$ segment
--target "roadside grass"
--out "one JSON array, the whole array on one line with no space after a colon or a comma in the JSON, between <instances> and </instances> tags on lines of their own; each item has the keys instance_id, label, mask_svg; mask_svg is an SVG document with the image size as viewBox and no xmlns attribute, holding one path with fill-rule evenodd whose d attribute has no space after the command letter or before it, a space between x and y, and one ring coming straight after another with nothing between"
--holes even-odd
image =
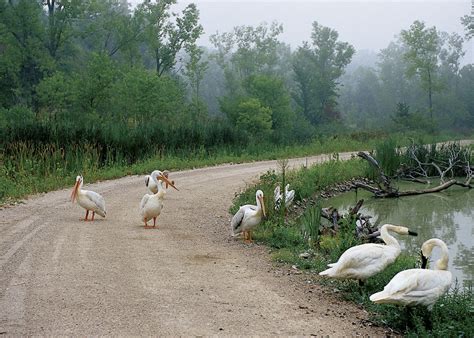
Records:
<instances>
[{"instance_id":1,"label":"roadside grass","mask_svg":"<svg viewBox=\"0 0 474 338\"><path fill-rule=\"evenodd\" d=\"M51 191L73 184L76 175L82 174L87 183L117 178L128 175L148 173L157 168L166 169L173 171L215 165L225 163L237 163L314 155L373 148L381 140L385 139L390 135L381 133L366 133L362 132L344 135L336 135L330 138L323 138L315 139L311 144L303 145L282 146L269 144L251 144L245 148L220 146L212 149L206 149L202 147L166 151L157 145L150 144L149 156L131 163L129 158L119 153L115 153L109 149L105 154L114 154L103 159L104 152L94 144L87 143L68 145L27 142L20 142L4 144L0 148L0 205L35 193ZM408 145L411 139L418 136L414 134L392 134L391 138L396 139L398 144ZM424 142L434 142L452 139L453 135L422 135ZM301 194L300 199L309 194L312 190L306 190L305 182L301 182L297 190ZM318 178L324 180L325 175Z\"/></svg>"},{"instance_id":2,"label":"roadside grass","mask_svg":"<svg viewBox=\"0 0 474 338\"><path fill-rule=\"evenodd\" d=\"M235 212L241 204L254 203L256 189L262 189L266 197L268 218L254 231L253 239L272 248L271 257L275 263L293 265L299 269L309 271L315 281L335 291L334 297L341 297L358 304L369 312L371 321L377 325L387 326L399 333L412 337L424 336L445 337L474 337L474 292L472 286L463 288L456 286L436 303L432 312L423 307L415 307L409 312L406 307L372 303L369 299L370 295L383 289L393 276L400 271L421 266L418 253L402 253L393 264L382 272L368 279L361 288L356 281L323 278L316 275L321 271L326 269L328 263L337 261L339 257L347 248L361 243L353 234L354 225L349 219L342 226L338 234L334 236L327 234L315 234L315 228L321 224L321 215L314 211L319 205L319 192L323 189L351 178L363 176L369 172L368 164L359 158L343 162L336 160L291 172L286 172L286 180L297 193L294 199L307 206L303 213L289 215L284 223L280 222L279 214L273 210L273 190L276 184L281 184L282 176L274 171L265 173L256 186L249 187L235 198L235 202L230 211ZM388 148L392 140L377 149ZM387 158L391 158L394 152L387 151ZM306 253L307 258L300 257L301 253Z\"/></svg>"}]
</instances>

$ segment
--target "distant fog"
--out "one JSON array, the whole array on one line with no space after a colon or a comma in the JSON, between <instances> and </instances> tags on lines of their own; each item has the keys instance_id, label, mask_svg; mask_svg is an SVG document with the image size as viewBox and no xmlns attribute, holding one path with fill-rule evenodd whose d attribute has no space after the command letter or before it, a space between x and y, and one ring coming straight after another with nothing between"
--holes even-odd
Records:
<instances>
[{"instance_id":1,"label":"distant fog","mask_svg":"<svg viewBox=\"0 0 474 338\"><path fill-rule=\"evenodd\" d=\"M377 51L387 46L401 30L409 27L414 20L421 20L426 22L429 27L435 25L441 31L464 33L459 18L471 12L471 1L468 1L386 1L235 1L224 0L216 1L207 1L177 1L176 10L184 8L188 3L196 3L200 11L200 19L205 31L199 42L202 46L210 46L209 36L217 31L222 32L230 31L234 26L245 25L255 26L264 21L269 22L276 21L284 24L284 31L280 39L295 47L310 38L311 25L313 21L317 21L321 24L335 29L339 32L341 40L349 42L358 50L367 49ZM133 0L132 5L141 1Z\"/></svg>"}]
</instances>

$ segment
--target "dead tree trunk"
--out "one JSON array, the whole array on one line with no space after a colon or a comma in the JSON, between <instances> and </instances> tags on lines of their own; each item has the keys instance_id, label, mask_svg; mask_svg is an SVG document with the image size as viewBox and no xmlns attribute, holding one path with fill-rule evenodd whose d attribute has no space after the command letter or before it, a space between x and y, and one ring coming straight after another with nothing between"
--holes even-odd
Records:
<instances>
[{"instance_id":1,"label":"dead tree trunk","mask_svg":"<svg viewBox=\"0 0 474 338\"><path fill-rule=\"evenodd\" d=\"M390 178L386 176L378 163L371 155L360 151L357 155L366 160L378 170L382 185L380 184L376 187L363 182L355 182L354 185L357 188L361 188L374 194L375 197L380 198L388 198L418 195L443 191L453 185L457 185L469 188L473 188L470 183L472 176L472 172L469 167L468 177L465 183L458 182L456 178L432 188L417 190L399 191L391 186ZM449 168L452 168L451 160Z\"/></svg>"}]
</instances>

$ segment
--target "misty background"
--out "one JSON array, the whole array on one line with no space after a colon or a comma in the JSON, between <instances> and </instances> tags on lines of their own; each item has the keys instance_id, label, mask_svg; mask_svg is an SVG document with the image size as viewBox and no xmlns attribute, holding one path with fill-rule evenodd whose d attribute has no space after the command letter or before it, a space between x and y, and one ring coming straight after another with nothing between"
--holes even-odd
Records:
<instances>
[{"instance_id":1,"label":"misty background","mask_svg":"<svg viewBox=\"0 0 474 338\"><path fill-rule=\"evenodd\" d=\"M459 18L471 13L471 1L452 0L426 1L422 0L404 1L346 1L321 1L315 0L297 1L237 1L231 0L209 1L199 0L195 1L180 1L174 6L175 10L180 11L190 3L196 3L200 13L200 22L204 29L204 33L198 41L201 46L212 47L208 36L217 32L229 32L236 26L245 25L256 26L264 22L270 23L276 21L283 24L283 32L280 39L295 48L310 38L312 21L316 21L337 31L341 40L351 43L357 51L365 50L376 53L387 46L402 29L406 29L416 20L424 21L427 26L436 26L440 31L455 32L461 35L465 32ZM463 63L474 63L474 42L472 39L465 47L467 52ZM140 0L129 1L133 9Z\"/></svg>"}]
</instances>

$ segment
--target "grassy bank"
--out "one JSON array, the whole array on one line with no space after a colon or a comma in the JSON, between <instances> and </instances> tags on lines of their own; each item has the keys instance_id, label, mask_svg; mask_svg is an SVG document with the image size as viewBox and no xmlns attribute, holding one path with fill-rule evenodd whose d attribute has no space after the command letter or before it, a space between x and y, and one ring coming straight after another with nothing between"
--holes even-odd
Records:
<instances>
[{"instance_id":1,"label":"grassy bank","mask_svg":"<svg viewBox=\"0 0 474 338\"><path fill-rule=\"evenodd\" d=\"M133 159L111 149L104 151L99 145L86 143L62 145L58 143L13 142L3 145L0 152L0 204L32 194L40 192L46 192L70 185L78 174L84 175L86 182L111 179L133 174L144 174L157 168L173 170L179 170L231 162L242 162L303 156L371 148L379 141L387 138L387 134L373 133L357 133L347 135L320 139L306 145L298 145L282 147L269 144L251 144L245 148L225 146L210 148L201 147L178 150L168 150L159 146L149 145L148 155L137 160ZM439 141L450 139L451 135L430 136L426 135L421 138L426 142ZM401 144L407 144L414 135L402 134L392 136Z\"/></svg>"},{"instance_id":2,"label":"grassy bank","mask_svg":"<svg viewBox=\"0 0 474 338\"><path fill-rule=\"evenodd\" d=\"M404 307L373 304L369 299L370 295L382 289L398 271L420 266L418 252L405 252L400 255L394 264L382 272L370 278L361 289L355 281L345 281L320 278L317 273L325 269L328 262L335 262L347 248L361 243L354 236L354 220L349 219L345 220L338 234L334 236L323 232L318 237L318 230L321 224L319 195L320 191L334 184L359 176L368 176L371 170L366 162L358 159L354 159L346 162L333 161L305 169L285 173L285 179L297 193L295 198L304 207L292 213L285 219L274 208L272 199L274 186L282 183L283 178L280 173L269 172L261 177L258 188L263 190L266 198L269 217L255 230L254 239L272 248L272 258L278 264L296 265L299 269L307 270L316 282L329 286L331 290L336 290L334 297L340 296L363 306L371 315L371 320L378 325L388 326L395 330L408 336L465 337L474 336L474 323L471 318L474 312L473 293L472 287L462 288L455 287L437 302L432 312L428 315L426 309L421 307L413 309L412 313L408 313ZM231 211L235 212L240 204L254 203L256 187L250 187L237 197ZM309 258L300 257L301 252L309 254Z\"/></svg>"}]
</instances>

